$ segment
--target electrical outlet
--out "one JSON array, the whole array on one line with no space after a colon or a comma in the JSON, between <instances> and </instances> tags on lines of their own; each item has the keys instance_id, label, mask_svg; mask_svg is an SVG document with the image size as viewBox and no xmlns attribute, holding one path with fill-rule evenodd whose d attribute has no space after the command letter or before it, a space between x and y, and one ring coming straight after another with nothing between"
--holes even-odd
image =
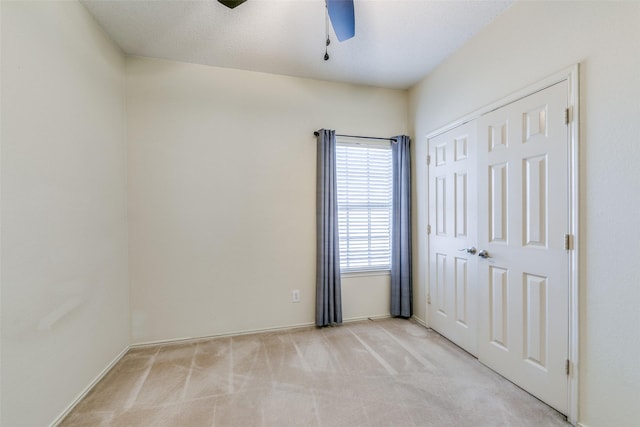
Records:
<instances>
[{"instance_id":1,"label":"electrical outlet","mask_svg":"<svg viewBox=\"0 0 640 427\"><path fill-rule=\"evenodd\" d=\"M292 302L296 303L300 302L300 291L298 290L292 290Z\"/></svg>"}]
</instances>

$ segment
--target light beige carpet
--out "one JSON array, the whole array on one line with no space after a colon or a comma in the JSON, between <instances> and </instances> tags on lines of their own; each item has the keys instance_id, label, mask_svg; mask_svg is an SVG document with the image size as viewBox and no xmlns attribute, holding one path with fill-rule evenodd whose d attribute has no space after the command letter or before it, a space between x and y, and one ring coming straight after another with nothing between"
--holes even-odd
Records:
<instances>
[{"instance_id":1,"label":"light beige carpet","mask_svg":"<svg viewBox=\"0 0 640 427\"><path fill-rule=\"evenodd\" d=\"M131 350L64 420L61 426L385 426L567 426L563 416L482 365L475 359L437 334L407 320L385 319L347 324L339 327L319 329L311 328L213 339L177 345L164 345Z\"/></svg>"}]
</instances>

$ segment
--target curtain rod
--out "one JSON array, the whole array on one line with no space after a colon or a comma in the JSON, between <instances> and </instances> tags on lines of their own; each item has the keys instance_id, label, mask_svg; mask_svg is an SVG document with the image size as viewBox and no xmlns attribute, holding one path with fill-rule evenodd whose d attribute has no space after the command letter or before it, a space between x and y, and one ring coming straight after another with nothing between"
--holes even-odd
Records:
<instances>
[{"instance_id":1,"label":"curtain rod","mask_svg":"<svg viewBox=\"0 0 640 427\"><path fill-rule=\"evenodd\" d=\"M343 134L336 134L336 136L342 137L346 137L364 139L385 140L394 141L392 142L397 142L397 138L393 138L373 137L367 136L349 135ZM314 136L319 136L319 132L315 131L314 132Z\"/></svg>"}]
</instances>

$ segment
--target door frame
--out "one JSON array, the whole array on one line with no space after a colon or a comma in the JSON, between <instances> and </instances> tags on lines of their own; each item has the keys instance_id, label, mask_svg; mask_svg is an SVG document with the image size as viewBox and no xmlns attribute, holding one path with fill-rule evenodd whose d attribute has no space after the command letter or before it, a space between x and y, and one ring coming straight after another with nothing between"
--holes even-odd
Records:
<instances>
[{"instance_id":1,"label":"door frame","mask_svg":"<svg viewBox=\"0 0 640 427\"><path fill-rule=\"evenodd\" d=\"M580 250L579 225L579 133L580 129L579 64L575 64L567 68L487 105L428 134L425 141L427 154L429 140L441 134L478 118L483 115L519 100L563 81L568 81L568 118L569 122L567 128L568 136L568 191L569 215L567 227L567 232L570 236L569 241L569 262L568 335L568 392L567 419L573 426L578 422L579 362L579 271L579 254ZM430 310L429 262L427 262L427 295L426 308ZM429 174L427 169L426 180L427 206L429 202L428 185ZM431 250L428 236L427 241L427 254L431 256ZM426 316L427 327L430 327L430 312Z\"/></svg>"}]
</instances>

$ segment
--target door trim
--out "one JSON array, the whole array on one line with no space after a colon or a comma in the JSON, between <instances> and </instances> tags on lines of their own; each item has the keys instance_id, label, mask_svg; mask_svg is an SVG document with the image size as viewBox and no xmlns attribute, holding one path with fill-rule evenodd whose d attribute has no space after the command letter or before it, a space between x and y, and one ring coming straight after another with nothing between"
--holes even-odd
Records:
<instances>
[{"instance_id":1,"label":"door trim","mask_svg":"<svg viewBox=\"0 0 640 427\"><path fill-rule=\"evenodd\" d=\"M568 191L569 215L567 227L567 232L573 237L572 248L569 252L569 268L568 347L567 352L569 359L567 420L573 425L577 424L579 412L579 403L578 399L579 387L579 313L580 255L579 180L579 133L580 127L579 70L579 64L575 64L567 68L485 106L427 134L425 142L428 151L428 140L441 134L480 117L485 114L512 103L563 81L568 81L568 92L567 96L569 112L569 122L567 128L569 149L568 158ZM430 297L429 286L427 286L427 310L431 309L428 304ZM425 319L428 325L430 315L428 312ZM430 256L430 249L427 238L427 251ZM427 278L431 276L427 265ZM429 176L427 171L427 181Z\"/></svg>"}]
</instances>

